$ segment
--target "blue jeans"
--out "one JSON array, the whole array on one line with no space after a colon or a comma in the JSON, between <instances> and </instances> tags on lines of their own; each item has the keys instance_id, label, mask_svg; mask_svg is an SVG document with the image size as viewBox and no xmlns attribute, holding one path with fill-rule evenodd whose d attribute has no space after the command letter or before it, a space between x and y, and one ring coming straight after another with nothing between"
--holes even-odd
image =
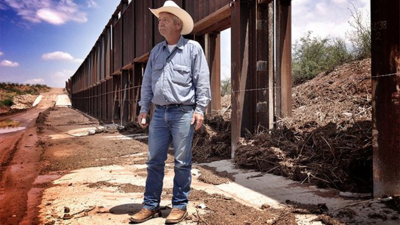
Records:
<instances>
[{"instance_id":1,"label":"blue jeans","mask_svg":"<svg viewBox=\"0 0 400 225\"><path fill-rule=\"evenodd\" d=\"M194 106L156 106L150 125L149 131L148 146L147 176L146 185L144 196L144 207L150 210L160 207L160 203L163 184L165 162L167 158L168 149L172 142L174 151L174 170L175 174L174 179L173 190L172 207L180 209L185 209L188 203L188 196L190 191L191 179L192 157L192 142L194 131L194 125L190 124L193 116Z\"/></svg>"}]
</instances>

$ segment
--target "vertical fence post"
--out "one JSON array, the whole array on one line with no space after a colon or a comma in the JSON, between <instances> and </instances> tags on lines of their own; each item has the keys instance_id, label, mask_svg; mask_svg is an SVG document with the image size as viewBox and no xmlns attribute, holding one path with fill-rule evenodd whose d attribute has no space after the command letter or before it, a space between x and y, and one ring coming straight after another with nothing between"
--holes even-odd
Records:
<instances>
[{"instance_id":1,"label":"vertical fence post","mask_svg":"<svg viewBox=\"0 0 400 225\"><path fill-rule=\"evenodd\" d=\"M400 93L400 13L400 2L391 0L371 0L371 24L372 56L372 78L373 108L373 163L374 197L381 197L384 195L400 195Z\"/></svg>"},{"instance_id":2,"label":"vertical fence post","mask_svg":"<svg viewBox=\"0 0 400 225\"><path fill-rule=\"evenodd\" d=\"M277 59L276 86L281 88L276 88L277 101L276 106L276 110L275 114L281 118L287 117L292 115L292 90L291 92L292 84L292 69L291 46L292 42L291 37L291 0L281 0L277 2L277 17L277 36L276 45Z\"/></svg>"}]
</instances>

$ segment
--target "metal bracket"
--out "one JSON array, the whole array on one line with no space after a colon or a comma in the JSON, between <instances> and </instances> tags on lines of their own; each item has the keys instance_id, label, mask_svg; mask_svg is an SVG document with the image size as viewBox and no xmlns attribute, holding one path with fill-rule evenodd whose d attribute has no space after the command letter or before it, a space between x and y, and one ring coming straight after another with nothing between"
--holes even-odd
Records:
<instances>
[{"instance_id":1,"label":"metal bracket","mask_svg":"<svg viewBox=\"0 0 400 225\"><path fill-rule=\"evenodd\" d=\"M255 71L259 72L263 71L264 72L268 71L268 61L264 61L261 60L257 61L257 70Z\"/></svg>"},{"instance_id":2,"label":"metal bracket","mask_svg":"<svg viewBox=\"0 0 400 225\"><path fill-rule=\"evenodd\" d=\"M264 30L268 29L268 21L266 20L257 20L256 23L256 30Z\"/></svg>"}]
</instances>

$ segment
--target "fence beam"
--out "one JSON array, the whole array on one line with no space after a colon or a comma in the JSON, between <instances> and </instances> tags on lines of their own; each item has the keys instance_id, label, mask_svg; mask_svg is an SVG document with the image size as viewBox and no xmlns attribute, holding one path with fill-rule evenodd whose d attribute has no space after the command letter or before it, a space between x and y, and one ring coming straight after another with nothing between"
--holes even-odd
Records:
<instances>
[{"instance_id":1,"label":"fence beam","mask_svg":"<svg viewBox=\"0 0 400 225\"><path fill-rule=\"evenodd\" d=\"M211 96L212 100L210 104L208 109L208 113L212 113L217 111L221 109L221 100L220 89L221 85L220 66L220 33L212 33L207 35L206 36L205 45L206 47L205 52L207 60L210 70Z\"/></svg>"},{"instance_id":2,"label":"fence beam","mask_svg":"<svg viewBox=\"0 0 400 225\"><path fill-rule=\"evenodd\" d=\"M399 164L400 160L400 21L400 2L389 0L371 0L371 20L372 60L372 73L373 113L373 165L374 197L381 197L385 195L400 195L400 168Z\"/></svg>"},{"instance_id":3,"label":"fence beam","mask_svg":"<svg viewBox=\"0 0 400 225\"><path fill-rule=\"evenodd\" d=\"M233 158L240 138L244 132L245 129L253 130L254 128L252 122L254 118L248 116L254 111L251 107L255 107L255 98L250 97L251 92L245 92L246 88L250 88L254 83L255 76L253 76L254 70L249 69L253 66L255 68L256 64L250 65L252 57L250 53L254 53L251 48L253 47L255 36L255 21L252 17L255 13L255 3L253 2L239 0L234 3L231 8L232 9L231 16L232 21L231 34L231 50L232 54L231 59L231 83L232 87L231 102L232 107L231 120L231 142L232 152L231 157ZM253 99L253 104L249 102Z\"/></svg>"},{"instance_id":4,"label":"fence beam","mask_svg":"<svg viewBox=\"0 0 400 225\"><path fill-rule=\"evenodd\" d=\"M271 104L273 110L274 101L269 101L269 96L273 97L273 90L269 90L268 87L270 86L269 81L269 74L273 77L273 73L270 72L273 71L273 40L270 38L273 37L273 13L269 12L269 8L270 8L268 4L260 4L256 5L257 9L256 16L256 43L257 47L255 51L256 51L256 83L259 90L256 93L256 113L257 125L265 128L269 128L269 118L273 117L270 113L269 109ZM273 80L271 80L271 85L273 85ZM269 4L274 4L271 2Z\"/></svg>"},{"instance_id":5,"label":"fence beam","mask_svg":"<svg viewBox=\"0 0 400 225\"><path fill-rule=\"evenodd\" d=\"M277 8L276 12L277 16L277 32L276 49L277 58L276 85L276 102L276 108L275 115L281 118L288 117L292 116L292 75L291 71L292 69L291 46L292 41L291 38L291 0L281 0L277 2Z\"/></svg>"}]
</instances>

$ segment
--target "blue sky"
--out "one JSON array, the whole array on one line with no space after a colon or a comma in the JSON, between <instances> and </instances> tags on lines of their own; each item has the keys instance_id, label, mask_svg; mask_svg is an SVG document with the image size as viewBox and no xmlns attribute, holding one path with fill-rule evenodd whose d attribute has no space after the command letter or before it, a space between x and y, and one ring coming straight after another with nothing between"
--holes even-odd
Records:
<instances>
[{"instance_id":1,"label":"blue sky","mask_svg":"<svg viewBox=\"0 0 400 225\"><path fill-rule=\"evenodd\" d=\"M18 0L0 0L0 81L7 82L29 83L33 84L37 83L46 84L53 87L64 87L67 79L72 76L91 49L118 5L118 1L112 0Z\"/></svg>"},{"instance_id":2,"label":"blue sky","mask_svg":"<svg viewBox=\"0 0 400 225\"><path fill-rule=\"evenodd\" d=\"M37 84L35 83L46 84L52 87L64 87L67 79L72 76L91 49L115 10L119 2L118 0L0 0L0 82L11 82ZM293 16L293 43L309 30L313 31L313 34L318 36L345 37L346 32L350 29L348 22L351 17L349 8L353 8L351 3L357 8L369 15L370 0L292 0ZM223 55L230 55L230 39L229 31L223 33L221 39ZM230 59L225 57L221 60L222 72L221 78L229 77L230 65Z\"/></svg>"}]
</instances>

